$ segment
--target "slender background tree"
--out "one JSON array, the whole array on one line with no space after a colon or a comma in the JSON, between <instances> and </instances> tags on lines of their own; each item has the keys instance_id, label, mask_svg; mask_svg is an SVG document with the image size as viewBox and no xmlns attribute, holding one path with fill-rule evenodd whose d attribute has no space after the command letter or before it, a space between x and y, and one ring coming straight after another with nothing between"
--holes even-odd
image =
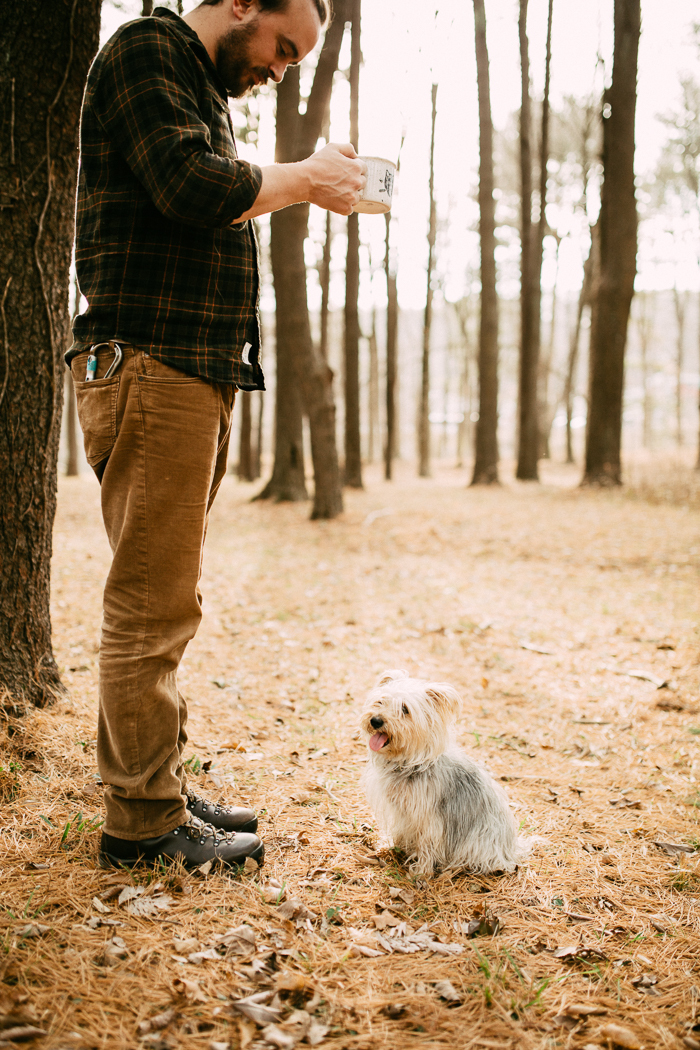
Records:
<instances>
[{"instance_id":1,"label":"slender background tree","mask_svg":"<svg viewBox=\"0 0 700 1050\"><path fill-rule=\"evenodd\" d=\"M621 450L624 367L628 323L636 273L637 217L634 174L637 67L641 17L640 0L614 0L614 49L612 83L604 95L603 118L603 179L599 220L600 238L600 264L594 278L590 352L590 385L584 484L601 486L620 485L622 481L620 454Z\"/></svg>"},{"instance_id":2,"label":"slender background tree","mask_svg":"<svg viewBox=\"0 0 700 1050\"><path fill-rule=\"evenodd\" d=\"M475 459L471 484L498 484L498 301L496 285L494 176L493 153L493 127L491 114L489 68L484 0L474 0L475 40L479 117L479 226L481 287L478 365L479 375L479 414L475 436Z\"/></svg>"},{"instance_id":3,"label":"slender background tree","mask_svg":"<svg viewBox=\"0 0 700 1050\"><path fill-rule=\"evenodd\" d=\"M359 214L352 212L347 221L346 288L344 343L345 447L344 483L350 487L362 489L359 356L360 330L358 307L360 272L360 257ZM350 87L350 139L355 149L359 151L359 89L361 58L361 0L348 0L351 17L351 58L349 75Z\"/></svg>"},{"instance_id":4,"label":"slender background tree","mask_svg":"<svg viewBox=\"0 0 700 1050\"><path fill-rule=\"evenodd\" d=\"M430 347L433 307L433 276L437 223L437 219L434 183L435 134L438 85L434 83L431 88L431 134L429 160L429 199L428 248L426 299L424 314L420 396L418 418L418 472L420 477L430 477Z\"/></svg>"}]
</instances>

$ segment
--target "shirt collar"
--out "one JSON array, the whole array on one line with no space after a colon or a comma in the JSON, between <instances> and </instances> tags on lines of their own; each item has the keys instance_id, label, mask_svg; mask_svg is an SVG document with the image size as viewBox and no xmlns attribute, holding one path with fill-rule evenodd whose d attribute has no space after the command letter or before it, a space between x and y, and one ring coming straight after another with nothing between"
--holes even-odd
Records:
<instances>
[{"instance_id":1,"label":"shirt collar","mask_svg":"<svg viewBox=\"0 0 700 1050\"><path fill-rule=\"evenodd\" d=\"M206 68L222 98L227 102L229 93L215 66L211 60L207 51L196 32L176 13L164 7L156 7L153 11L153 16L166 19L174 23L177 29L188 41Z\"/></svg>"}]
</instances>

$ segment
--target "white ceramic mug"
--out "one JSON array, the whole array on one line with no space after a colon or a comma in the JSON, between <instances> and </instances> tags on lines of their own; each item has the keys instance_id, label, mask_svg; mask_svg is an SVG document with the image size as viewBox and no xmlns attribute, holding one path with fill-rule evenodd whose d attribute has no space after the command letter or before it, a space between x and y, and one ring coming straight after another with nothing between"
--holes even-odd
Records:
<instances>
[{"instance_id":1,"label":"white ceramic mug","mask_svg":"<svg viewBox=\"0 0 700 1050\"><path fill-rule=\"evenodd\" d=\"M378 214L388 212L391 206L396 166L392 161L376 157L360 157L367 165L366 185L361 192L360 201L354 206L353 211L360 213Z\"/></svg>"}]
</instances>

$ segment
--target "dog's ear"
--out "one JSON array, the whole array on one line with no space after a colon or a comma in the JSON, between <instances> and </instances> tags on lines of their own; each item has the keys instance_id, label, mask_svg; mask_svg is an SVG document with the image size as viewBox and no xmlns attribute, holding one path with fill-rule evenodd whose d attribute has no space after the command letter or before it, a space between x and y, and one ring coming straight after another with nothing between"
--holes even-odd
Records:
<instances>
[{"instance_id":1,"label":"dog's ear","mask_svg":"<svg viewBox=\"0 0 700 1050\"><path fill-rule=\"evenodd\" d=\"M426 690L426 695L434 702L445 718L457 718L461 709L461 697L455 688L446 683L433 683Z\"/></svg>"},{"instance_id":2,"label":"dog's ear","mask_svg":"<svg viewBox=\"0 0 700 1050\"><path fill-rule=\"evenodd\" d=\"M383 672L378 681L377 686L384 685L390 681L408 678L409 674L406 670L398 669L391 669Z\"/></svg>"}]
</instances>

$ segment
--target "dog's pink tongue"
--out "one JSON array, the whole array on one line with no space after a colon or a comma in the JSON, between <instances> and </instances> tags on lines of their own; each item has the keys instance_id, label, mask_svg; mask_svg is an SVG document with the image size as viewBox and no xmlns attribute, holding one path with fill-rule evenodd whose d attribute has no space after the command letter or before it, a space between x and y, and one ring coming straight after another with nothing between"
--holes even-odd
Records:
<instances>
[{"instance_id":1,"label":"dog's pink tongue","mask_svg":"<svg viewBox=\"0 0 700 1050\"><path fill-rule=\"evenodd\" d=\"M387 734L381 733L375 733L369 740L370 749L376 752L382 749L388 738Z\"/></svg>"}]
</instances>

